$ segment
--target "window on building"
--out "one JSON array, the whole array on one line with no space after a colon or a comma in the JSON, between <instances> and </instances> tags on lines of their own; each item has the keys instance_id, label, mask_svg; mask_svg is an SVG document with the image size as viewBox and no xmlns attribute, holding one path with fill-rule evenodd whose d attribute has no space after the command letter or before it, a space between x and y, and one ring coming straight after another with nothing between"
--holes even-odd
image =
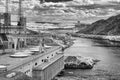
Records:
<instances>
[{"instance_id":1,"label":"window on building","mask_svg":"<svg viewBox=\"0 0 120 80\"><path fill-rule=\"evenodd\" d=\"M34 64L37 65L37 63Z\"/></svg>"},{"instance_id":2,"label":"window on building","mask_svg":"<svg viewBox=\"0 0 120 80\"><path fill-rule=\"evenodd\" d=\"M12 48L14 48L14 44L12 44Z\"/></svg>"}]
</instances>

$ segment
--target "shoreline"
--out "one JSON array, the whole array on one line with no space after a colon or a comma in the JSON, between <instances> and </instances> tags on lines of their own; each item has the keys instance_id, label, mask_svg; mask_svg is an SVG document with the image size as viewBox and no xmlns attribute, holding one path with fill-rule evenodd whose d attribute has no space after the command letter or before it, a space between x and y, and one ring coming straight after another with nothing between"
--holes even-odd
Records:
<instances>
[{"instance_id":1,"label":"shoreline","mask_svg":"<svg viewBox=\"0 0 120 80\"><path fill-rule=\"evenodd\" d=\"M70 34L75 37L80 37L85 38L96 39L107 40L111 41L120 42L120 36L118 35L99 35L87 34L74 33Z\"/></svg>"}]
</instances>

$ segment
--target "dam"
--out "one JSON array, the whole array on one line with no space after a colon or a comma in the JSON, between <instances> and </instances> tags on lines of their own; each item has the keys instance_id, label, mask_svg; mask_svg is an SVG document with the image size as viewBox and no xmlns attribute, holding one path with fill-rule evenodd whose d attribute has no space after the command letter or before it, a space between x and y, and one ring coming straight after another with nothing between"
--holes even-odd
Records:
<instances>
[{"instance_id":1,"label":"dam","mask_svg":"<svg viewBox=\"0 0 120 80\"><path fill-rule=\"evenodd\" d=\"M25 15L24 16L24 12L22 9L22 0L18 0L17 2L13 1L18 7L19 5L17 16L17 17L13 21L14 22L18 23L14 25L12 23L12 13L9 10L9 2L8 0L4 0L6 1L5 5L5 12L0 14L0 21L3 21L1 22L0 23L0 80L41 80L51 80L64 69L64 54L63 47L66 47L63 44L66 40L62 38L64 41L56 39L52 39L54 38L52 36L57 33L54 33L54 34L51 32L47 33L47 29L46 32L42 33L42 30L37 29L37 31L27 29L31 27L27 25L27 19ZM42 4L45 0L40 0ZM17 18L19 19L15 20ZM40 27L39 25L38 27ZM34 29L34 26L33 27ZM60 42L62 43L59 43Z\"/></svg>"},{"instance_id":2,"label":"dam","mask_svg":"<svg viewBox=\"0 0 120 80\"><path fill-rule=\"evenodd\" d=\"M26 23L21 23L25 21L24 20L20 21L20 25L12 26L14 25L7 24L11 22L7 21L8 18L3 18L5 26L1 25L0 32L0 80L16 80L24 77L21 75L31 78L27 80L50 80L54 78L59 72L64 69L64 53L62 50L63 47L53 40L52 39L52 34L48 33L43 33L37 32L27 29ZM9 16L8 13L7 16Z\"/></svg>"},{"instance_id":3,"label":"dam","mask_svg":"<svg viewBox=\"0 0 120 80\"><path fill-rule=\"evenodd\" d=\"M1 53L0 58L0 80L11 80L11 79L15 80L15 76L16 77L18 72L20 72L26 75L35 79L36 80L50 80L54 78L59 72L61 72L62 69L64 69L64 56L62 51L62 47L57 45L52 45L47 47L43 47L40 45L36 45L38 46L30 46L26 48L20 48L18 49L16 48L11 50L13 50L13 52L9 52L9 53L7 52L3 54L4 53ZM21 42L19 40L15 46L18 47L18 45L21 46L19 45L21 44L17 44ZM44 49L44 50L41 49L45 48ZM18 50L14 50L16 49L17 49ZM26 38L25 36L24 38ZM20 37L19 38L20 40Z\"/></svg>"}]
</instances>

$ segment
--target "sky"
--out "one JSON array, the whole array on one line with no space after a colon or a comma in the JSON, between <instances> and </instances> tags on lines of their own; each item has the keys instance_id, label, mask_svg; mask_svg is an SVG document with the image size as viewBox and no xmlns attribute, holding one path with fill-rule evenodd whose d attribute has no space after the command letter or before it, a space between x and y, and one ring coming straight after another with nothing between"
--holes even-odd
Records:
<instances>
[{"instance_id":1,"label":"sky","mask_svg":"<svg viewBox=\"0 0 120 80\"><path fill-rule=\"evenodd\" d=\"M101 6L95 7L95 9L88 9L88 7L86 8L81 8L81 5L91 5L91 4L96 2L99 3L103 4L104 3L105 5L105 2L112 1L120 1L120 0L75 0L68 2L64 2L54 3L50 2L52 3L46 3L42 5L40 3L40 6L38 1L40 0L26 0L24 1L29 1L22 5L22 8L24 5L25 9L27 7L28 9L28 7L32 10L26 10L26 12L24 11L27 16L29 14L33 15L33 14L37 15L35 14L38 12L34 13L34 11L32 11L33 7L37 5L37 6L39 5L41 10L41 7L43 10L44 6L47 8L48 8L48 7L54 11L47 10L49 11L45 11L43 12L41 11L40 14L45 14L45 15L49 14L54 15L63 15L60 17L68 16L68 17L69 18L73 18L71 19L75 18L75 19L79 17L81 19L84 21L89 20L90 18L90 20L94 20L95 18L95 20L100 18L100 19L104 17L106 18L107 17L118 14L120 13L120 5L117 9L117 10L113 8L115 7L116 9L116 6L105 7L104 10ZM18 4L11 5L14 7L10 8L12 9L10 10L17 11ZM5 11L6 10L2 8L6 8L1 6L0 7L0 11L5 12ZM13 1L20 1L18 0L10 0ZM92 18L95 17L94 19ZM94 5L92 6L94 7ZM52 9L56 9L54 10ZM2 11L3 9L4 11ZM71 15L69 16L67 15ZM91 21L87 21L89 22ZM84 3L85 2L87 3Z\"/></svg>"}]
</instances>

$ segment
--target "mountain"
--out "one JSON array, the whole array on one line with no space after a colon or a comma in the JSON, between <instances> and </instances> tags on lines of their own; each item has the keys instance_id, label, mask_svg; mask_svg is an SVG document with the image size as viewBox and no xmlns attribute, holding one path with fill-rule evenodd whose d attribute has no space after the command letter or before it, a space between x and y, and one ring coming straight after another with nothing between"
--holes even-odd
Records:
<instances>
[{"instance_id":1,"label":"mountain","mask_svg":"<svg viewBox=\"0 0 120 80\"><path fill-rule=\"evenodd\" d=\"M88 27L83 30L80 30L78 33L92 34L99 35L120 35L120 13L119 15L113 16L107 19L106 20L102 19L93 23Z\"/></svg>"}]
</instances>

